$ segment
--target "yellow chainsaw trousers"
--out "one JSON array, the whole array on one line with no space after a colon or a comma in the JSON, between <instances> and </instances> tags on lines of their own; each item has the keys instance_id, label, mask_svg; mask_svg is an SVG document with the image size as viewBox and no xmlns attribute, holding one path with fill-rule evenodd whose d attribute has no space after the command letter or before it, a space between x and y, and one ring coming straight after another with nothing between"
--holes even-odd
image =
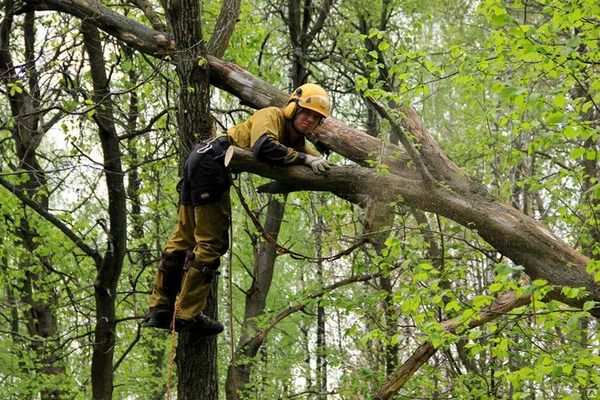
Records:
<instances>
[{"instance_id":1,"label":"yellow chainsaw trousers","mask_svg":"<svg viewBox=\"0 0 600 400\"><path fill-rule=\"evenodd\" d=\"M176 316L182 319L191 320L203 310L206 305L212 284L212 275L206 274L202 272L206 265L214 265L229 248L229 230L231 218L231 207L229 189L216 202L197 206L185 205L179 206L177 227L171 236L165 247L165 253L170 254L191 250L193 254L193 261L186 261L186 269L183 274L180 292L177 301ZM151 308L168 311L175 308L172 297L165 292L165 273L160 267L156 277L150 304ZM183 264L178 267L183 269Z\"/></svg>"}]
</instances>

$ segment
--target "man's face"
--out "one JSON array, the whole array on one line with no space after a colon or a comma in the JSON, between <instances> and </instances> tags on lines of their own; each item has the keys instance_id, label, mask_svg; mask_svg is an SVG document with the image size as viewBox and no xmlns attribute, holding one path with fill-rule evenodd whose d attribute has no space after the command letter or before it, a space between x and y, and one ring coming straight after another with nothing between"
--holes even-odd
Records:
<instances>
[{"instance_id":1,"label":"man's face","mask_svg":"<svg viewBox=\"0 0 600 400\"><path fill-rule=\"evenodd\" d=\"M296 131L304 135L311 133L317 126L323 117L322 115L314 111L299 106L299 108L293 120L293 125Z\"/></svg>"}]
</instances>

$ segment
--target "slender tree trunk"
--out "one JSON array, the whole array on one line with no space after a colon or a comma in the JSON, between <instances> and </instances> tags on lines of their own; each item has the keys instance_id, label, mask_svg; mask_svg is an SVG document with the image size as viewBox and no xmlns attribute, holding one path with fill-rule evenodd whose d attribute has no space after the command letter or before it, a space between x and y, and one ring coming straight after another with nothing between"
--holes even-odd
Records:
<instances>
[{"instance_id":1,"label":"slender tree trunk","mask_svg":"<svg viewBox=\"0 0 600 400\"><path fill-rule=\"evenodd\" d=\"M92 395L95 400L111 400L114 388L113 377L113 363L116 338L116 313L115 308L117 287L122 270L126 247L127 232L126 197L121 160L120 145L113 113L108 78L106 74L102 43L97 28L88 21L83 21L82 26L85 47L89 57L94 90L93 100L98 106L94 115L94 119L99 129L99 135L103 151L105 176L108 193L108 220L109 225L105 227L107 236L107 248L104 257L98 265L97 279L94 284L96 304L96 320L94 347L92 359Z\"/></svg>"},{"instance_id":2,"label":"slender tree trunk","mask_svg":"<svg viewBox=\"0 0 600 400\"><path fill-rule=\"evenodd\" d=\"M379 202L369 199L363 205L365 212L365 216L363 220L364 233L368 241L373 247L380 257L385 247L385 242L389 235L390 229L394 223L394 214L387 202ZM379 278L379 285L387 294L386 298L380 303L384 311L385 329L389 340L396 334L398 327L396 315L397 311L391 299L393 298L393 287L389 275L385 275ZM386 375L390 376L398 365L398 344L387 343L384 350Z\"/></svg>"},{"instance_id":3,"label":"slender tree trunk","mask_svg":"<svg viewBox=\"0 0 600 400\"><path fill-rule=\"evenodd\" d=\"M243 334L236 349L236 356L245 359L252 359L258 352L262 343L257 341L247 342L249 338L255 336L257 332L253 319L263 314L266 300L272 279L274 265L277 255L275 247L269 243L263 241L258 248L258 253L255 253L255 261L253 283L246 297L246 308L242 330ZM312 11L308 3L303 8L298 0L288 0L288 6L287 23L289 36L292 46L290 79L293 87L297 87L306 82L309 73L306 67L307 52L313 40L316 33L322 29L325 17L330 9L326 7L319 11L319 16L313 26L310 25ZM248 363L238 363L234 360L235 365L231 365L228 371L226 390L228 400L237 399L239 394L243 392L250 382L252 365ZM265 228L274 239L278 237L284 212L284 204L271 197L267 211ZM313 34L307 34L312 28Z\"/></svg>"},{"instance_id":4,"label":"slender tree trunk","mask_svg":"<svg viewBox=\"0 0 600 400\"><path fill-rule=\"evenodd\" d=\"M600 257L597 250L600 245L600 213L599 209L600 201L595 193L594 188L597 183L600 176L600 165L596 157L592 158L585 157L583 161L584 172L583 183L583 187L581 193L581 202L584 209L590 209L587 213L582 230L587 235L581 238L585 254L597 263ZM581 119L597 126L600 125L600 110L596 107L592 107L586 112L581 114ZM582 335L579 341L580 346L584 347L588 346L590 338L588 329L590 325L590 319L585 317L581 319L581 329ZM587 153L597 154L600 147L600 140L594 135L583 142L583 147L587 149ZM573 88L572 93L573 97L580 97L584 98L589 97L590 89L590 82L581 82L580 86ZM582 399L586 400L590 397L586 387L581 393ZM586 46L581 46L580 49L583 53Z\"/></svg>"},{"instance_id":5,"label":"slender tree trunk","mask_svg":"<svg viewBox=\"0 0 600 400\"><path fill-rule=\"evenodd\" d=\"M46 275L44 268L52 264L47 257L33 255L40 244L36 239L37 235L34 222L25 216L21 220L17 233L21 239L24 247L29 252L18 262L25 271L22 284L21 299L28 307L25 313L25 320L29 336L36 339L28 344L38 357L36 368L38 373L46 375L59 375L65 373L65 367L58 361L56 336L57 332L57 320L51 306L56 303L55 292L44 283ZM12 132L19 161L18 168L23 169L29 178L18 186L31 198L35 198L43 210L48 210L49 199L45 193L47 188L47 178L40 166L36 152L44 133L40 128L43 112L39 108L40 90L34 45L36 39L35 20L35 12L25 12L23 25L25 48L25 66L26 81L23 88L10 96L10 109L15 122ZM7 93L11 93L10 84L18 84L18 79L23 77L17 75L10 50L10 32L13 27L13 2L9 1L4 4L5 16L0 25L0 76L7 88ZM41 399L60 399L64 393L59 389L51 389L43 388L40 392ZM18 332L19 322L18 310L15 306L13 313L13 329L16 336ZM16 293L8 293L14 302Z\"/></svg>"},{"instance_id":6,"label":"slender tree trunk","mask_svg":"<svg viewBox=\"0 0 600 400\"><path fill-rule=\"evenodd\" d=\"M141 185L140 169L141 161L138 150L139 142L137 137L127 140L126 146L129 158L127 196L129 200L131 210L129 217L131 228L131 239L138 240L143 243L140 248L139 257L132 257L136 262L130 266L129 280L132 287L134 303L136 304L136 312L139 311L137 307L138 301L137 289L138 279L133 276L140 264L142 272L149 265L156 264L158 257L153 257L152 254L161 254L159 247L154 250L143 240L145 233L144 226L146 221L142 209L142 201L140 193ZM163 347L153 346L150 341L147 349L150 361L148 367L153 370L153 375L158 380L167 381L162 372L165 359L165 351ZM130 95L129 108L127 112L126 132L135 132L138 128L138 116L140 112L137 93L134 89ZM151 396L152 400L162 400L166 390L166 384L164 387L156 386ZM138 82L139 78L137 70L132 68L128 73L129 83L133 88ZM148 330L144 332L152 337L165 338L165 331ZM132 49L124 46L122 50L127 57L132 60L134 53Z\"/></svg>"},{"instance_id":7,"label":"slender tree trunk","mask_svg":"<svg viewBox=\"0 0 600 400\"><path fill-rule=\"evenodd\" d=\"M308 7L304 10L300 3L305 3L298 0L288 0L288 12L286 21L288 26L289 35L291 43L291 55L290 59L291 63L290 80L293 85L297 86L302 83L306 82L308 75L306 58L309 41L313 39L307 36L307 31L306 20L310 21L310 12Z\"/></svg>"},{"instance_id":8,"label":"slender tree trunk","mask_svg":"<svg viewBox=\"0 0 600 400\"><path fill-rule=\"evenodd\" d=\"M235 351L235 358L228 369L226 385L226 395L228 400L238 399L240 395L244 393L251 380L252 363L243 360L252 360L261 348L262 342L253 339L260 331L256 326L256 318L264 314L267 296L271 286L277 254L275 246L267 241L261 241L255 249L252 283L246 295L245 313L241 328L242 333ZM285 196L284 202L280 202L274 196L269 199L264 227L273 239L277 241L285 209Z\"/></svg>"},{"instance_id":9,"label":"slender tree trunk","mask_svg":"<svg viewBox=\"0 0 600 400\"><path fill-rule=\"evenodd\" d=\"M316 380L315 384L317 393L316 400L325 400L327 396L327 368L328 364L327 349L326 315L324 306L319 301L317 304L317 322L315 350L316 356ZM323 270L324 266L321 260L323 253L323 248L322 244L326 227L323 217L319 214L313 203L311 206L314 219L313 221L315 256L318 260L316 264L317 281L320 287L324 287L325 283L323 275ZM318 204L322 204L322 196L318 195Z\"/></svg>"}]
</instances>

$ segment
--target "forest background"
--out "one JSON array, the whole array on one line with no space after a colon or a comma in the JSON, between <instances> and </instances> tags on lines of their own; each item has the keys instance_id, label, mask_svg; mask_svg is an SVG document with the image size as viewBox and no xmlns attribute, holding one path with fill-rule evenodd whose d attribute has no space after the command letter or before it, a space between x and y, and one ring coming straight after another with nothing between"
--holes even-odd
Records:
<instances>
[{"instance_id":1,"label":"forest background","mask_svg":"<svg viewBox=\"0 0 600 400\"><path fill-rule=\"evenodd\" d=\"M599 397L598 304L600 300L598 146L600 106L600 6L594 1L358 1L153 1L3 0L0 27L0 91L0 215L0 392L8 399L201 399L528 398L590 399ZM286 94L304 82L320 83L332 96L333 114L313 137L336 165L327 177L316 177L305 167L274 169L258 165L241 152L233 158L239 173L233 198L232 244L208 311L226 323L226 332L217 338L171 337L170 333L141 328L162 247L175 226L178 198L175 188L183 158L197 138L210 134L214 117L219 132L247 118L257 107L285 104ZM281 247L266 239L249 214L255 216ZM283 184L265 186L273 177Z\"/></svg>"}]
</instances>

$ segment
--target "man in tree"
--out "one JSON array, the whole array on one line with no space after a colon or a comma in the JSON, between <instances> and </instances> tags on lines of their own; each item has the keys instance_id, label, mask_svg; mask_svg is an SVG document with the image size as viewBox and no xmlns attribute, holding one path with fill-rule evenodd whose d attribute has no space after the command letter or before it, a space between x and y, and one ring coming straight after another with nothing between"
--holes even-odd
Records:
<instances>
[{"instance_id":1,"label":"man in tree","mask_svg":"<svg viewBox=\"0 0 600 400\"><path fill-rule=\"evenodd\" d=\"M165 247L156 278L150 305L150 312L144 323L145 326L166 329L184 330L204 335L216 335L224 330L223 324L203 314L214 276L219 274L220 257L228 250L228 232L230 224L230 204L229 189L231 184L228 172L224 164L225 153L230 144L253 152L258 160L278 165L306 164L316 173L320 175L329 169L330 163L322 158L305 137L320 125L330 112L330 98L320 86L313 84L304 84L295 90L290 97L286 108L270 107L258 111L246 121L229 129L227 133L196 144L185 162L183 178L178 187L180 194L180 203L177 227ZM174 327L171 325L175 312Z\"/></svg>"}]
</instances>

